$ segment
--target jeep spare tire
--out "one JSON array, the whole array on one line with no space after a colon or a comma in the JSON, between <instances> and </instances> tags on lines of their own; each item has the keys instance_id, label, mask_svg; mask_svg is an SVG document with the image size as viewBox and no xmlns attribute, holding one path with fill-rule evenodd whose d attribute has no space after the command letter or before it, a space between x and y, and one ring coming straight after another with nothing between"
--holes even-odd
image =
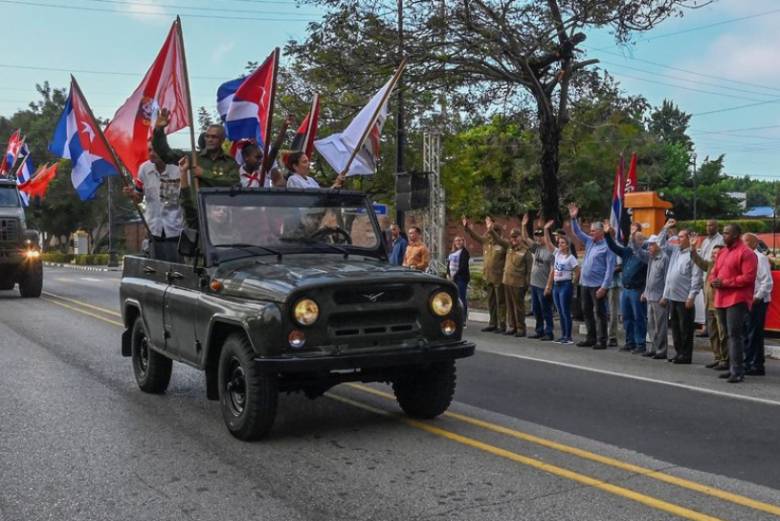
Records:
<instances>
[{"instance_id":1,"label":"jeep spare tire","mask_svg":"<svg viewBox=\"0 0 780 521\"><path fill-rule=\"evenodd\" d=\"M278 384L275 376L262 373L254 362L254 352L247 338L242 334L232 334L224 342L219 358L218 377L219 399L224 421L230 433L239 440L248 441L260 439L269 432L275 419L278 400Z\"/></svg>"}]
</instances>

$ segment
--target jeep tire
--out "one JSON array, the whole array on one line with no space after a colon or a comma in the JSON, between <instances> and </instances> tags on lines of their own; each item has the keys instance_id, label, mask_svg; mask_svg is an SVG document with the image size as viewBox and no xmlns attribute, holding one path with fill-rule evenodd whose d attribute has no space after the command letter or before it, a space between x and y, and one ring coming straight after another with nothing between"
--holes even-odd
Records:
<instances>
[{"instance_id":1,"label":"jeep tire","mask_svg":"<svg viewBox=\"0 0 780 521\"><path fill-rule=\"evenodd\" d=\"M140 315L133 324L131 335L131 355L134 374L139 388L146 393L161 394L165 392L169 384L172 370L172 360L157 352L152 349Z\"/></svg>"},{"instance_id":2,"label":"jeep tire","mask_svg":"<svg viewBox=\"0 0 780 521\"><path fill-rule=\"evenodd\" d=\"M403 376L396 378L393 382L393 388L398 404L408 416L421 419L428 419L436 417L446 411L452 400L454 393L456 381L455 363L452 359L448 361L432 363L426 366L409 368Z\"/></svg>"},{"instance_id":3,"label":"jeep tire","mask_svg":"<svg viewBox=\"0 0 780 521\"><path fill-rule=\"evenodd\" d=\"M238 333L229 335L222 347L219 359L218 374L219 399L224 421L230 433L235 437L244 441L250 441L262 438L269 432L275 419L278 400L278 384L275 376L262 373L254 364L254 351L245 335Z\"/></svg>"},{"instance_id":4,"label":"jeep tire","mask_svg":"<svg viewBox=\"0 0 780 521\"><path fill-rule=\"evenodd\" d=\"M20 295L24 298L36 298L40 297L42 291L43 277L43 266L41 261L37 261L32 263L24 269L21 277L19 281L19 289Z\"/></svg>"}]
</instances>

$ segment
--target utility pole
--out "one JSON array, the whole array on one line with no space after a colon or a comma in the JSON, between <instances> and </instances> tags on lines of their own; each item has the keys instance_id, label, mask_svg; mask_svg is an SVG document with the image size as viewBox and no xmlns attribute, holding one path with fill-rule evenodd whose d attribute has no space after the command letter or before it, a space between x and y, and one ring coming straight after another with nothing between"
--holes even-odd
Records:
<instances>
[{"instance_id":1,"label":"utility pole","mask_svg":"<svg viewBox=\"0 0 780 521\"><path fill-rule=\"evenodd\" d=\"M119 265L113 245L113 225L112 192L112 180L110 176L107 179L108 188L107 186L108 194L107 200L108 208L108 252L109 254L108 267L115 267Z\"/></svg>"},{"instance_id":2,"label":"utility pole","mask_svg":"<svg viewBox=\"0 0 780 521\"><path fill-rule=\"evenodd\" d=\"M692 156L692 164L693 170L692 174L693 184L693 220L697 220L697 168L696 161L697 157L695 153Z\"/></svg>"},{"instance_id":3,"label":"utility pole","mask_svg":"<svg viewBox=\"0 0 780 521\"><path fill-rule=\"evenodd\" d=\"M405 172L405 167L404 156L406 141L406 137L404 125L403 76L398 81L397 88L396 127L396 175ZM404 56L403 4L403 0L397 0L398 20L398 53L399 65ZM403 232L405 229L405 218L404 211L399 209L400 201L398 193L396 193L396 222Z\"/></svg>"}]
</instances>

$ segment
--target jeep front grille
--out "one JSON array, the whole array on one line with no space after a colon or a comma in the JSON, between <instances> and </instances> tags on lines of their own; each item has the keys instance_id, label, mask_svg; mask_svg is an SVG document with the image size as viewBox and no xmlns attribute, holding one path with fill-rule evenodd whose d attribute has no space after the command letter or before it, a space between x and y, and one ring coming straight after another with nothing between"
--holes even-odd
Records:
<instances>
[{"instance_id":1,"label":"jeep front grille","mask_svg":"<svg viewBox=\"0 0 780 521\"><path fill-rule=\"evenodd\" d=\"M359 288L352 288L337 290L333 295L334 302L338 305L354 305L361 304L365 305L407 302L413 297L413 289L408 285L383 285L381 286L367 286Z\"/></svg>"},{"instance_id":2,"label":"jeep front grille","mask_svg":"<svg viewBox=\"0 0 780 521\"><path fill-rule=\"evenodd\" d=\"M334 337L338 338L377 335L392 335L413 333L419 330L417 311L413 309L393 310L390 314L386 311L376 311L341 313L335 313L330 316L329 327Z\"/></svg>"},{"instance_id":3,"label":"jeep front grille","mask_svg":"<svg viewBox=\"0 0 780 521\"><path fill-rule=\"evenodd\" d=\"M17 242L19 239L19 221L16 219L0 219L0 242Z\"/></svg>"}]
</instances>

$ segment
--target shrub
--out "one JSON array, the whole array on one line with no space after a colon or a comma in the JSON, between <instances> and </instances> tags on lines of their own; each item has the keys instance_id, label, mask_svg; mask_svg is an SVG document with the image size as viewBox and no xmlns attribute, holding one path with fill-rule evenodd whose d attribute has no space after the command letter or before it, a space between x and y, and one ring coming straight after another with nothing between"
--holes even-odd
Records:
<instances>
[{"instance_id":1,"label":"shrub","mask_svg":"<svg viewBox=\"0 0 780 521\"><path fill-rule=\"evenodd\" d=\"M729 224L739 224L743 233L747 232L756 233L763 233L771 231L771 224L763 220L751 219L737 219L731 220L718 221L720 230ZM706 224L707 220L683 221L678 222L678 229L687 228L691 229L700 234L706 233Z\"/></svg>"},{"instance_id":2,"label":"shrub","mask_svg":"<svg viewBox=\"0 0 780 521\"><path fill-rule=\"evenodd\" d=\"M67 254L59 252L46 252L42 254L42 260L46 262L59 263L72 263L74 256L73 254Z\"/></svg>"}]
</instances>

